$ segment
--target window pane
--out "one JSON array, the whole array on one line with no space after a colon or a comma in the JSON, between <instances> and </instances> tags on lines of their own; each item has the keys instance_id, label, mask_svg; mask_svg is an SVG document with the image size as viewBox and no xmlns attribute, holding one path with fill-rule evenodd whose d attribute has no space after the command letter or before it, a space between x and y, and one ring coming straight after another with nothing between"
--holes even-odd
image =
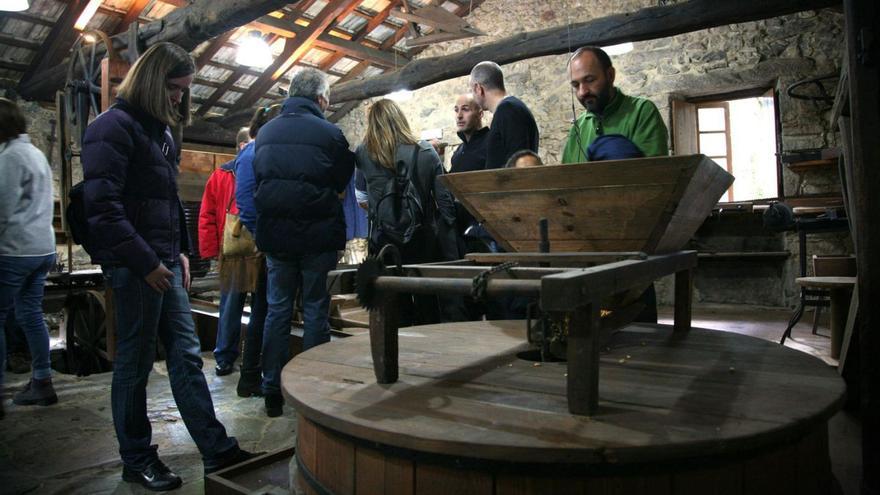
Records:
<instances>
[{"instance_id":1,"label":"window pane","mask_svg":"<svg viewBox=\"0 0 880 495\"><path fill-rule=\"evenodd\" d=\"M724 108L698 108L698 122L699 126L698 130L702 132L711 131L722 131L726 130L725 119L725 113Z\"/></svg>"},{"instance_id":2,"label":"window pane","mask_svg":"<svg viewBox=\"0 0 880 495\"><path fill-rule=\"evenodd\" d=\"M708 156L727 156L726 137L725 133L711 133L707 134L701 133L699 136L699 152Z\"/></svg>"}]
</instances>

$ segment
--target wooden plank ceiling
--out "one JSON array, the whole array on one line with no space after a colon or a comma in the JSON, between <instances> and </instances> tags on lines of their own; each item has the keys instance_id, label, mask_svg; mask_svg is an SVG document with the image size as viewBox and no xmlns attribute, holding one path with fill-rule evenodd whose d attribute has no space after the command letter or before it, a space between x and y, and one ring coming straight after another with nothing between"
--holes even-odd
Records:
<instances>
[{"instance_id":1,"label":"wooden plank ceiling","mask_svg":"<svg viewBox=\"0 0 880 495\"><path fill-rule=\"evenodd\" d=\"M332 84L377 76L405 65L426 47L407 48L405 38L417 29L423 36L435 31L431 26L413 24L393 15L394 9L418 8L432 3L464 18L484 0L303 0L227 32L200 45L192 52L199 67L192 89L196 118L215 120L249 111L256 105L265 105L282 99L289 84L288 75L292 69L302 66L316 67L328 73ZM6 79L5 86L21 84L39 76L47 68L64 63L77 37L73 24L89 0L31 0L31 7L25 12L0 12L0 79ZM132 22L146 23L159 19L191 2L185 0L104 0L87 27L112 35L126 30ZM255 29L272 45L274 60L265 70L237 64L234 60L239 43ZM357 101L332 106L327 117L336 122L354 107Z\"/></svg>"}]
</instances>

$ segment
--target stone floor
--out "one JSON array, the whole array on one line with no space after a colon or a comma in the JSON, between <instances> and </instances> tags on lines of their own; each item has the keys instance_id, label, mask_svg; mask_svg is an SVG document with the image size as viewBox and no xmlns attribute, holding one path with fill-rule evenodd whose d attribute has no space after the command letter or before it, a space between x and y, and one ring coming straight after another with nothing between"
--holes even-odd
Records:
<instances>
[{"instance_id":1,"label":"stone floor","mask_svg":"<svg viewBox=\"0 0 880 495\"><path fill-rule=\"evenodd\" d=\"M59 494L149 493L138 486L120 481L121 469L109 406L110 373L79 377L57 373L54 379L60 403L49 407L22 407L11 404L11 394L27 382L28 375L6 374L6 391L2 397L6 410L6 418L0 422L0 493ZM271 419L264 415L262 400L254 398L242 399L235 395L238 373L222 377L214 377L212 356L208 353L204 355L206 373L218 416L243 447L249 450L272 451L293 445L295 433L294 412L287 406L282 417ZM155 364L148 391L150 416L153 426L153 438L164 461L184 478L184 486L172 493L202 493L204 489L200 457L182 422L171 395L164 363ZM785 310L735 306L696 306L694 313L694 326L736 332L777 341L791 312ZM849 413L840 412L830 422L830 446L833 471L845 495L858 493L860 473L860 422ZM802 322L795 328L794 337L786 344L832 363L828 356L830 344L829 338L811 335L809 323ZM671 308L661 308L661 322L671 323ZM826 321L820 332L828 333ZM804 319L812 321L809 312Z\"/></svg>"},{"instance_id":2,"label":"stone floor","mask_svg":"<svg viewBox=\"0 0 880 495\"><path fill-rule=\"evenodd\" d=\"M11 394L28 381L28 375L7 374L3 398L7 417L0 422L0 494L131 494L152 493L138 486L121 481L121 469L111 415L109 398L111 373L80 377L55 373L54 382L60 403L47 407L23 407L12 404ZM273 451L293 445L295 424L293 410L286 406L283 417L266 418L261 398L240 398L234 393L239 373L217 378L213 372L214 360L209 352L204 357L206 374L218 417L243 448L253 451ZM203 473L201 458L182 421L172 396L164 363L159 361L154 367L148 387L148 410L153 429L153 442L159 445L159 453L163 461L183 478L184 486L172 493L194 494L204 492Z\"/></svg>"}]
</instances>

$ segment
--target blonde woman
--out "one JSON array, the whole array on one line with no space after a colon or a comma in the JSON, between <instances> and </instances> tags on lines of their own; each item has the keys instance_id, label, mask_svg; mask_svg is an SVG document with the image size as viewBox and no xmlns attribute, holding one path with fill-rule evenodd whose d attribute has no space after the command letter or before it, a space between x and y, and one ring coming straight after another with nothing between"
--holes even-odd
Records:
<instances>
[{"instance_id":1,"label":"blonde woman","mask_svg":"<svg viewBox=\"0 0 880 495\"><path fill-rule=\"evenodd\" d=\"M132 66L119 88L117 102L94 120L85 132L82 154L85 208L93 263L101 264L107 283L114 291L117 340L111 391L112 414L123 463L122 480L138 483L155 492L179 488L183 481L158 459L157 446L151 444L151 429L146 408L146 388L159 339L165 348L168 373L174 398L185 424L200 451L206 474L247 459L254 455L242 450L215 416L213 402L203 374L199 340L195 334L187 292L190 280L187 253L190 245L176 183L178 153L170 128L189 123L190 87L197 69L188 52L171 43L158 43L146 51Z\"/></svg>"},{"instance_id":2,"label":"blonde woman","mask_svg":"<svg viewBox=\"0 0 880 495\"><path fill-rule=\"evenodd\" d=\"M370 247L373 253L387 244L394 244L400 252L404 263L423 263L457 258L457 249L454 234L455 211L453 197L437 178L444 173L440 158L430 143L416 139L403 112L392 100L383 99L373 104L368 113L368 125L364 141L356 150L356 164L365 177L368 200L368 210L371 224ZM396 183L401 194L409 182L413 185L420 204L421 217L413 220L389 217L393 202L398 201L392 192ZM437 318L436 298L418 298L414 301L419 310L412 314L402 308L401 323L417 324L435 322Z\"/></svg>"}]
</instances>

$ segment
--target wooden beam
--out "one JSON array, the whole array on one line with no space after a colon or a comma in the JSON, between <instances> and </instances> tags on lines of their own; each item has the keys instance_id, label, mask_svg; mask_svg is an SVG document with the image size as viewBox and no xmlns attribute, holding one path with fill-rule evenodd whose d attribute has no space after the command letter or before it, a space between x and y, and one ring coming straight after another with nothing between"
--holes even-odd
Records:
<instances>
[{"instance_id":1,"label":"wooden beam","mask_svg":"<svg viewBox=\"0 0 880 495\"><path fill-rule=\"evenodd\" d=\"M386 21L392 11L399 4L400 0L392 0L384 9L369 19L368 23L361 28L353 37L352 41L360 41L363 39L378 26L384 24L396 30L398 26ZM360 14L357 10L354 12Z\"/></svg>"},{"instance_id":2,"label":"wooden beam","mask_svg":"<svg viewBox=\"0 0 880 495\"><path fill-rule=\"evenodd\" d=\"M0 33L0 44L23 48L30 50L38 50L42 45L38 42L32 41L21 38Z\"/></svg>"},{"instance_id":3,"label":"wooden beam","mask_svg":"<svg viewBox=\"0 0 880 495\"><path fill-rule=\"evenodd\" d=\"M242 69L246 75L251 75L257 77L263 74L261 71L244 66L233 64L212 60L207 60L206 64L234 72L238 69Z\"/></svg>"},{"instance_id":4,"label":"wooden beam","mask_svg":"<svg viewBox=\"0 0 880 495\"><path fill-rule=\"evenodd\" d=\"M349 113L356 108L362 100L354 100L347 102L332 113L328 120L336 124ZM403 37L407 31L406 25L399 28L395 34L387 39L383 43L380 48L383 49L389 49ZM348 73L346 77L341 78L336 84L341 84L351 80L362 73L370 64L363 62L356 66ZM459 5L454 14L462 17L469 14L472 10L480 5L485 0L474 0L466 5ZM387 16L394 7L397 2L391 2L383 12ZM428 46L422 46L410 51L414 56L419 53ZM372 29L365 29L360 35L362 37L369 33Z\"/></svg>"},{"instance_id":5,"label":"wooden beam","mask_svg":"<svg viewBox=\"0 0 880 495\"><path fill-rule=\"evenodd\" d=\"M134 0L122 19L120 21L112 34L117 34L127 30L129 26L132 22L137 22L140 15L149 2L151 0Z\"/></svg>"},{"instance_id":6,"label":"wooden beam","mask_svg":"<svg viewBox=\"0 0 880 495\"><path fill-rule=\"evenodd\" d=\"M75 23L88 4L90 0L71 0L53 26L38 52L34 57L31 66L20 79L19 85L25 85L33 79L35 75L51 67L59 65L69 53L79 34L74 28Z\"/></svg>"},{"instance_id":7,"label":"wooden beam","mask_svg":"<svg viewBox=\"0 0 880 495\"><path fill-rule=\"evenodd\" d=\"M29 64L23 63L7 60L0 59L0 69L6 69L20 72L24 72L30 67Z\"/></svg>"},{"instance_id":8,"label":"wooden beam","mask_svg":"<svg viewBox=\"0 0 880 495\"><path fill-rule=\"evenodd\" d=\"M314 41L316 46L338 51L342 51L361 60L369 60L373 63L389 67L399 66L409 62L408 58L399 55L395 63L394 55L362 44L362 40L370 31L366 31L362 36L348 40L326 33L320 33ZM287 19L280 19L265 15L253 23L256 28L288 38L293 38L304 35L308 28L300 26ZM383 21L389 14L384 11L384 19L381 13L376 15Z\"/></svg>"},{"instance_id":9,"label":"wooden beam","mask_svg":"<svg viewBox=\"0 0 880 495\"><path fill-rule=\"evenodd\" d=\"M212 40L210 44L206 48L195 60L196 65L199 69L211 61L212 57L227 43L232 35L236 31L232 29Z\"/></svg>"},{"instance_id":10,"label":"wooden beam","mask_svg":"<svg viewBox=\"0 0 880 495\"><path fill-rule=\"evenodd\" d=\"M26 22L30 22L36 24L40 24L44 26L51 27L55 24L55 20L41 15L24 12L15 12L8 11L0 13L0 18L13 19Z\"/></svg>"},{"instance_id":11,"label":"wooden beam","mask_svg":"<svg viewBox=\"0 0 880 495\"><path fill-rule=\"evenodd\" d=\"M850 128L852 165L852 179L849 183L853 205L851 222L858 266L858 322L860 371L859 375L862 427L862 493L880 493L880 362L877 358L880 353L880 313L880 261L876 258L880 249L880 204L872 198L876 193L876 185L880 183L880 144L877 139L880 129L880 65L878 59L878 38L880 34L880 7L875 0L844 0L844 7L848 70Z\"/></svg>"},{"instance_id":12,"label":"wooden beam","mask_svg":"<svg viewBox=\"0 0 880 495\"><path fill-rule=\"evenodd\" d=\"M630 41L638 41L661 38L718 26L757 20L814 9L838 5L840 0L743 0L736 2L718 2L714 0L691 0L671 5L645 8L631 13L614 15L579 23L519 34L493 42L472 47L464 51L440 57L430 57L413 61L396 71L369 79L334 86L331 98L338 102L382 95L401 89L416 89L438 82L469 74L473 66L482 61L489 60L504 64L535 57L568 53L572 49L585 45L610 45Z\"/></svg>"},{"instance_id":13,"label":"wooden beam","mask_svg":"<svg viewBox=\"0 0 880 495\"><path fill-rule=\"evenodd\" d=\"M226 79L210 96L199 108L195 114L196 117L204 116L210 109L242 76L248 67L240 64ZM279 37L276 35L271 35L270 39L266 42L270 45ZM285 51L290 41L288 39L285 43ZM242 94L247 95L250 90L250 88ZM230 105L228 108L234 107L234 105ZM229 35L231 32L227 32Z\"/></svg>"},{"instance_id":14,"label":"wooden beam","mask_svg":"<svg viewBox=\"0 0 880 495\"><path fill-rule=\"evenodd\" d=\"M347 16L359 4L350 0L331 0L323 9L319 15L312 19L308 27L300 33L293 40L287 39L284 51L262 75L251 85L251 91L242 95L231 110L233 111L246 109L253 105L265 93L303 56L310 50L314 42L334 20Z\"/></svg>"},{"instance_id":15,"label":"wooden beam","mask_svg":"<svg viewBox=\"0 0 880 495\"><path fill-rule=\"evenodd\" d=\"M333 123L337 123L346 115L356 108L363 101L359 100L354 100L345 103L338 109L331 114L328 118L329 121Z\"/></svg>"},{"instance_id":16,"label":"wooden beam","mask_svg":"<svg viewBox=\"0 0 880 495\"><path fill-rule=\"evenodd\" d=\"M191 52L199 44L222 34L229 30L248 23L264 15L290 4L297 3L286 0L252 0L245 2L238 0L193 0L192 2L171 12L162 19L140 26L139 39L144 48L165 41L177 44ZM48 100L54 97L54 92L63 86L66 79L66 66L56 66L35 74L31 80L19 85L19 92L24 98ZM126 50L128 43L128 33L120 33L112 37L113 46L118 50ZM99 52L99 56L103 54L103 47Z\"/></svg>"},{"instance_id":17,"label":"wooden beam","mask_svg":"<svg viewBox=\"0 0 880 495\"><path fill-rule=\"evenodd\" d=\"M392 68L400 66L410 62L410 59L400 54L395 54L369 47L359 42L345 40L331 35L322 35L316 40L315 45L329 49L339 51L353 58L368 61L374 64Z\"/></svg>"}]
</instances>

